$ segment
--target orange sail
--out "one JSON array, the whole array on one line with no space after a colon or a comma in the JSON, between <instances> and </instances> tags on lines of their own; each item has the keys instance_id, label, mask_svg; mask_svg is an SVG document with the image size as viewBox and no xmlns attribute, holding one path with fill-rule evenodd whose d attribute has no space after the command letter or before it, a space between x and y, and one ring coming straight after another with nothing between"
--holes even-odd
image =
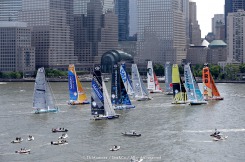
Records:
<instances>
[{"instance_id":1,"label":"orange sail","mask_svg":"<svg viewBox=\"0 0 245 162\"><path fill-rule=\"evenodd\" d=\"M208 100L223 100L223 97L220 97L220 94L217 88L210 72L209 67L205 66L203 69L202 77L203 85L203 94L205 99Z\"/></svg>"},{"instance_id":2,"label":"orange sail","mask_svg":"<svg viewBox=\"0 0 245 162\"><path fill-rule=\"evenodd\" d=\"M73 105L82 104L89 104L89 101L88 103L86 95L82 87L82 85L80 81L79 80L78 76L76 74L75 68L74 64L70 64L68 70L68 78L69 88L70 96L70 100L69 104Z\"/></svg>"}]
</instances>

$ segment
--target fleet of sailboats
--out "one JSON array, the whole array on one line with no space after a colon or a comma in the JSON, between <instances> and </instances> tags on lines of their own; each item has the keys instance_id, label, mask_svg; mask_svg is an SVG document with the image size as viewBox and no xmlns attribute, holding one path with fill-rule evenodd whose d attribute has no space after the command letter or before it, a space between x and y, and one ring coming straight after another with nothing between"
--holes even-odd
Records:
<instances>
[{"instance_id":1,"label":"fleet of sailboats","mask_svg":"<svg viewBox=\"0 0 245 162\"><path fill-rule=\"evenodd\" d=\"M210 72L209 68L207 64L205 64L203 68L202 76L203 86L203 91L204 99L207 100L223 100L224 98L220 96L220 94L216 86L212 76Z\"/></svg>"},{"instance_id":2,"label":"fleet of sailboats","mask_svg":"<svg viewBox=\"0 0 245 162\"><path fill-rule=\"evenodd\" d=\"M149 88L147 88L150 92L151 93L161 93L163 92L161 88L160 87L160 83L159 85L158 79L155 73L154 72L153 68L152 61L148 61L147 68L147 87Z\"/></svg>"},{"instance_id":3,"label":"fleet of sailboats","mask_svg":"<svg viewBox=\"0 0 245 162\"><path fill-rule=\"evenodd\" d=\"M75 70L75 66L74 64L70 64L68 68L68 82L69 92L70 102L69 100L68 104L72 105L89 104L90 102L88 101L84 90L83 90L81 82L80 82Z\"/></svg>"},{"instance_id":4,"label":"fleet of sailboats","mask_svg":"<svg viewBox=\"0 0 245 162\"><path fill-rule=\"evenodd\" d=\"M44 67L42 67L38 69L35 81L33 99L33 103L34 113L39 114L39 113L56 112L58 111L58 108L55 103L55 99L50 85L46 80L45 71Z\"/></svg>"}]
</instances>

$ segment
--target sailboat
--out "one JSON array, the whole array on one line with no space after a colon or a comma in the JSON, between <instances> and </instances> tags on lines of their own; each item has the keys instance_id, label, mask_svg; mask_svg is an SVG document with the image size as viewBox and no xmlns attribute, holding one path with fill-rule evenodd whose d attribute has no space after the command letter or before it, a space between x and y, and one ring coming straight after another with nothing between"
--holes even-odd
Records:
<instances>
[{"instance_id":1,"label":"sailboat","mask_svg":"<svg viewBox=\"0 0 245 162\"><path fill-rule=\"evenodd\" d=\"M122 63L120 67L120 72L121 78L123 82L123 83L128 95L133 96L134 96L134 90L132 85L132 81L131 81L129 76L127 72L126 71L126 67L125 63Z\"/></svg>"},{"instance_id":2,"label":"sailboat","mask_svg":"<svg viewBox=\"0 0 245 162\"><path fill-rule=\"evenodd\" d=\"M191 70L190 63L188 63L184 65L184 72L185 84L184 84L186 89L188 101L190 105L196 105L207 104L207 101L205 101L201 92L199 88L195 78Z\"/></svg>"},{"instance_id":3,"label":"sailboat","mask_svg":"<svg viewBox=\"0 0 245 162\"><path fill-rule=\"evenodd\" d=\"M205 64L203 70L202 76L203 86L203 91L204 99L207 100L223 100L224 98L220 96L220 94L216 86L210 71L208 66L209 65Z\"/></svg>"},{"instance_id":4,"label":"sailboat","mask_svg":"<svg viewBox=\"0 0 245 162\"><path fill-rule=\"evenodd\" d=\"M148 61L147 68L147 84L148 88L147 88L150 92L151 93L161 93L163 92L161 88L160 87L160 83L159 85L158 79L155 73L154 72L153 68L152 61Z\"/></svg>"},{"instance_id":5,"label":"sailboat","mask_svg":"<svg viewBox=\"0 0 245 162\"><path fill-rule=\"evenodd\" d=\"M92 83L91 100L91 114L94 115L94 120L111 119L118 118L120 114L116 114L115 110L114 110L112 105L111 100L108 93L104 80L102 78L101 73L101 69L100 65L95 65L94 68Z\"/></svg>"},{"instance_id":6,"label":"sailboat","mask_svg":"<svg viewBox=\"0 0 245 162\"><path fill-rule=\"evenodd\" d=\"M56 112L58 111L58 107L55 105L53 93L52 94L51 88L49 84L46 79L45 75L45 71L44 67L42 67L38 69L35 81L33 99L33 108L35 109L34 113L39 114L39 113Z\"/></svg>"},{"instance_id":7,"label":"sailboat","mask_svg":"<svg viewBox=\"0 0 245 162\"><path fill-rule=\"evenodd\" d=\"M180 77L179 71L178 64L173 64L172 69L172 76L173 92L173 99L172 104L186 104L187 102L187 97L185 88L182 81Z\"/></svg>"},{"instance_id":8,"label":"sailboat","mask_svg":"<svg viewBox=\"0 0 245 162\"><path fill-rule=\"evenodd\" d=\"M135 92L135 96L134 96L137 101L140 101L151 100L151 97L150 97L148 92L142 80L138 71L137 65L136 64L132 64L132 78L133 88Z\"/></svg>"},{"instance_id":9,"label":"sailboat","mask_svg":"<svg viewBox=\"0 0 245 162\"><path fill-rule=\"evenodd\" d=\"M135 106L131 104L131 102L126 90L124 86L122 76L120 72L119 73L119 68L118 64L114 64L112 72L111 90L111 101L114 108L115 109L126 109L135 108Z\"/></svg>"},{"instance_id":10,"label":"sailboat","mask_svg":"<svg viewBox=\"0 0 245 162\"><path fill-rule=\"evenodd\" d=\"M171 66L170 62L166 62L164 72L165 70L165 85L166 91L165 89L165 94L169 95L173 95L173 91L172 78L172 64Z\"/></svg>"},{"instance_id":11,"label":"sailboat","mask_svg":"<svg viewBox=\"0 0 245 162\"><path fill-rule=\"evenodd\" d=\"M86 95L82 87L82 85L76 73L74 64L70 64L68 68L68 83L69 89L70 101L68 103L69 105L73 105L88 104L90 103L87 99Z\"/></svg>"}]
</instances>

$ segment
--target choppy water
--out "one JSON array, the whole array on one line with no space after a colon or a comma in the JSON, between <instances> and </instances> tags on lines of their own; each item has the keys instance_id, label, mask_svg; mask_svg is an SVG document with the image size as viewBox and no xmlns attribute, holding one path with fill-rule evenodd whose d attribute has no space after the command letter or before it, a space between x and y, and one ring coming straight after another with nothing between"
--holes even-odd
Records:
<instances>
[{"instance_id":1,"label":"choppy water","mask_svg":"<svg viewBox=\"0 0 245 162\"><path fill-rule=\"evenodd\" d=\"M56 162L90 162L94 161L109 162L129 162L131 157L143 157L145 162L157 161L161 162L170 161L190 162L188 161L205 162L209 161L222 162L232 162L245 161L245 84L216 84L225 100L221 101L214 101L202 106L184 106L171 104L172 96L160 94L153 94L153 100L149 101L139 102L133 101L137 108L133 110L117 111L122 114L119 119L103 121L96 121L90 120L90 105L72 106L67 106L66 101L68 100L67 83L51 83L53 90L61 111L57 113L41 114L32 114L32 99L34 83L0 83L0 162L25 161ZM69 144L61 146L50 145L50 141L56 141L62 133L51 133L51 129L57 127L68 128L68 139ZM227 140L223 141L214 142L209 135L217 127L222 133L229 136ZM121 136L121 131L135 130L142 134L142 137L133 138ZM31 154L25 155L14 154L14 152L24 147L31 149ZM10 142L17 136L24 138L23 142L19 144L11 144ZM121 150L114 152L108 151L114 145L121 145ZM89 97L90 94L90 83L82 83ZM35 141L26 141L28 134L35 136Z\"/></svg>"}]
</instances>

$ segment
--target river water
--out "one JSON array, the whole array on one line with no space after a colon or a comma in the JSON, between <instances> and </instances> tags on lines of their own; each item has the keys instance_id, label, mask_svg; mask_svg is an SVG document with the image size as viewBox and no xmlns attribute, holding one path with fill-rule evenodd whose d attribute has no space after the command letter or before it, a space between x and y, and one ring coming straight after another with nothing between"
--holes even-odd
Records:
<instances>
[{"instance_id":1,"label":"river water","mask_svg":"<svg viewBox=\"0 0 245 162\"><path fill-rule=\"evenodd\" d=\"M153 100L140 102L132 101L137 109L130 110L118 111L121 115L119 119L112 120L96 121L91 120L90 105L72 106L68 106L66 103L68 99L68 87L67 83L51 83L56 99L60 109L59 113L37 114L32 114L32 99L34 82L0 83L0 162L24 161L53 162L91 162L95 161L104 162L129 162L131 158L143 157L143 162L158 162L172 161L185 162L189 161L202 162L212 161L219 162L245 162L245 84L236 84L228 83L216 84L219 90L224 99L223 101L214 101L210 102L206 105L196 106L171 105L172 96L161 94L152 94ZM70 144L58 146L52 145L49 143L57 140L61 133L51 133L51 129L58 127L67 128L69 136L67 140ZM229 137L223 141L213 141L210 135L216 128ZM123 137L120 132L135 130L143 135L140 137ZM23 155L13 153L23 147L31 149L31 154ZM90 99L91 83L82 83ZM9 143L18 136L24 138L23 142L19 144L15 144ZM121 150L113 152L108 150L114 145L121 145ZM34 135L35 141L26 141L28 135Z\"/></svg>"}]
</instances>

